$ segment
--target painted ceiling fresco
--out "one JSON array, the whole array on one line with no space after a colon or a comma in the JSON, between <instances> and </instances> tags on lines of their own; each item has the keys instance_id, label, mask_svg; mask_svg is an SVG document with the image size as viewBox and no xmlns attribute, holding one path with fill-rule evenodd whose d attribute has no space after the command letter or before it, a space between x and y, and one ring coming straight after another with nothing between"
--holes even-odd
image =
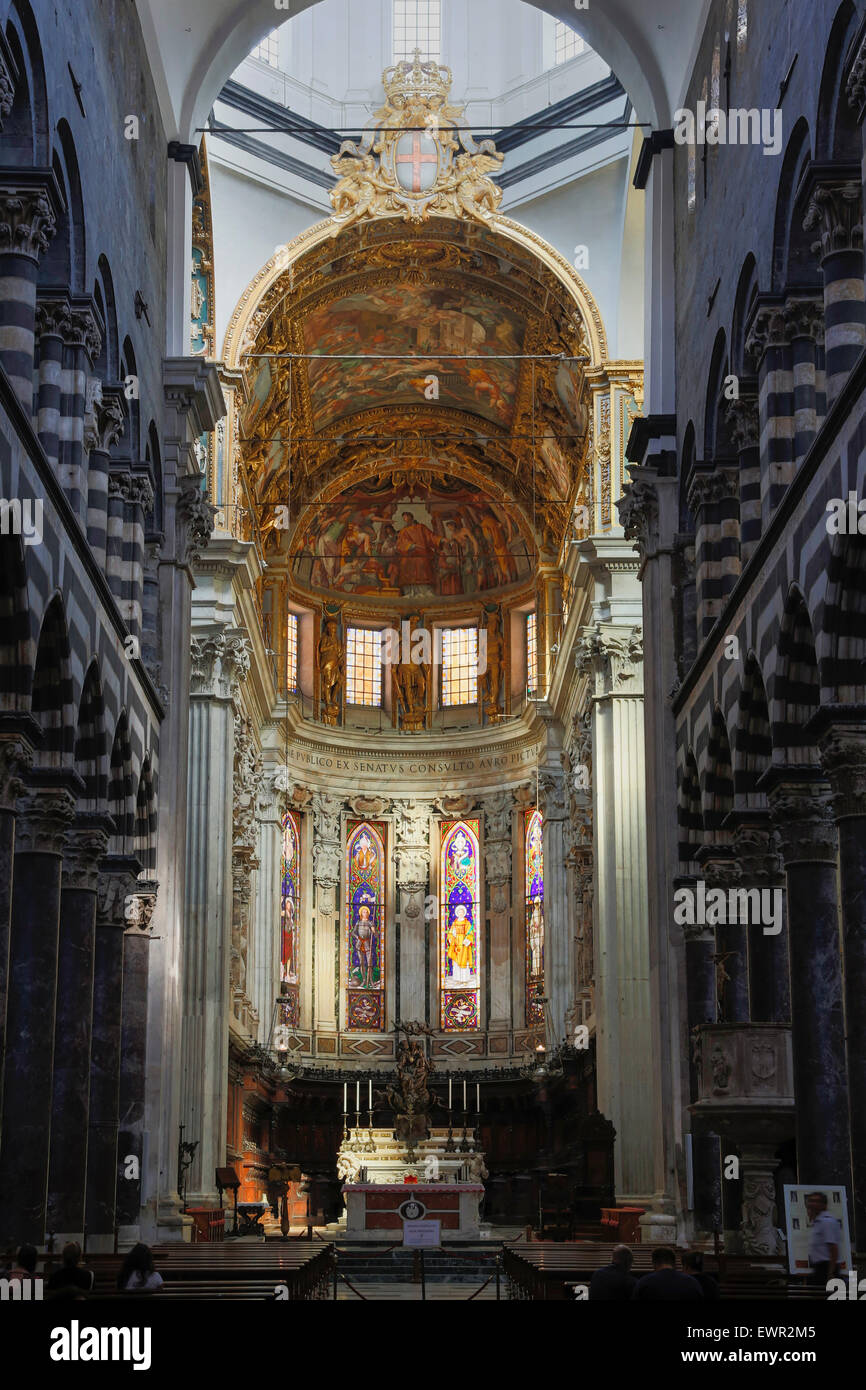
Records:
<instances>
[{"instance_id":1,"label":"painted ceiling fresco","mask_svg":"<svg viewBox=\"0 0 866 1390\"><path fill-rule=\"evenodd\" d=\"M385 404L404 406L428 404L428 377L436 375L439 405L469 411L505 429L513 418L520 362L497 359L495 354L520 354L524 331L517 316L499 303L471 292L422 285L400 284L356 293L314 310L304 322L305 352L323 354L323 360L308 361L309 388L315 429L323 429L348 416ZM349 352L354 343L365 356L354 359L327 357ZM490 360L460 360L461 353ZM417 358L411 362L387 359L391 356Z\"/></svg>"},{"instance_id":2,"label":"painted ceiling fresco","mask_svg":"<svg viewBox=\"0 0 866 1390\"><path fill-rule=\"evenodd\" d=\"M502 588L525 580L531 573L530 555L518 526L515 507L492 501L461 481L442 479L428 486L382 479L349 490L330 503L316 505L311 519L302 527L292 563L295 581L304 587L386 597L461 596Z\"/></svg>"}]
</instances>

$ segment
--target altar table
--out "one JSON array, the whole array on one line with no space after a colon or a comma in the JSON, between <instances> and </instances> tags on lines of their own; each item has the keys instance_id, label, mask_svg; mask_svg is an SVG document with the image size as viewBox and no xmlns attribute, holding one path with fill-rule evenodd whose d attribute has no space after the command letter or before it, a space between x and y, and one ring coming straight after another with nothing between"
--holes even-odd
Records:
<instances>
[{"instance_id":1,"label":"altar table","mask_svg":"<svg viewBox=\"0 0 866 1390\"><path fill-rule=\"evenodd\" d=\"M380 1184L359 1183L345 1185L342 1190L346 1206L346 1239L393 1242L402 1240L403 1220L399 1209L406 1201L415 1201L424 1207L423 1215L416 1219L440 1221L442 1240L477 1240L481 1234L479 1220L479 1208L484 1195L483 1185L479 1183L396 1183Z\"/></svg>"}]
</instances>

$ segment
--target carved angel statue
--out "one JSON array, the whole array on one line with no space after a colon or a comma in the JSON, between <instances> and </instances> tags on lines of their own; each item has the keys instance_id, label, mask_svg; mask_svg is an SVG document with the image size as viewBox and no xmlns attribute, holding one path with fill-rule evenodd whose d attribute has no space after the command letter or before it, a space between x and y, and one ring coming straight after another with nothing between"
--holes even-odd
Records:
<instances>
[{"instance_id":1,"label":"carved angel statue","mask_svg":"<svg viewBox=\"0 0 866 1390\"><path fill-rule=\"evenodd\" d=\"M372 207L379 191L376 181L376 159L370 154L353 153L346 147L352 142L343 142L340 151L331 158L332 167L341 177L330 193L334 218L337 223L332 234L337 235L342 229L363 217Z\"/></svg>"},{"instance_id":2,"label":"carved angel statue","mask_svg":"<svg viewBox=\"0 0 866 1390\"><path fill-rule=\"evenodd\" d=\"M500 169L505 156L494 150L491 141L483 141L477 153L464 152L456 157L456 193L459 206L470 216L487 221L497 213L503 195L502 191L488 175Z\"/></svg>"}]
</instances>

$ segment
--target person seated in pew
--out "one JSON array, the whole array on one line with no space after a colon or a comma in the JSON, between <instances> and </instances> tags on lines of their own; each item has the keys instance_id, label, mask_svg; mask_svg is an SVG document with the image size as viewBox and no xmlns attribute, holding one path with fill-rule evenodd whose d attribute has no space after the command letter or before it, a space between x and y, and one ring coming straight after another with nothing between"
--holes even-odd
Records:
<instances>
[{"instance_id":1,"label":"person seated in pew","mask_svg":"<svg viewBox=\"0 0 866 1390\"><path fill-rule=\"evenodd\" d=\"M31 1244L24 1244L18 1249L14 1266L3 1276L10 1281L18 1281L24 1284L31 1284L31 1294L37 1266L38 1254L36 1247Z\"/></svg>"},{"instance_id":2,"label":"person seated in pew","mask_svg":"<svg viewBox=\"0 0 866 1390\"><path fill-rule=\"evenodd\" d=\"M129 1252L125 1258L118 1277L117 1286L123 1292L139 1294L152 1294L158 1292L164 1283L162 1277L154 1268L152 1253L147 1245L138 1242Z\"/></svg>"},{"instance_id":3,"label":"person seated in pew","mask_svg":"<svg viewBox=\"0 0 866 1390\"><path fill-rule=\"evenodd\" d=\"M47 1296L51 1298L83 1298L93 1290L95 1278L94 1272L83 1265L81 1246L76 1242L68 1242L63 1246L61 1266L50 1275L46 1286Z\"/></svg>"},{"instance_id":4,"label":"person seated in pew","mask_svg":"<svg viewBox=\"0 0 866 1390\"><path fill-rule=\"evenodd\" d=\"M683 1255L683 1271L697 1281L701 1288L705 1299L714 1300L720 1298L720 1293L718 1281L714 1276L703 1271L703 1253L699 1251L692 1251Z\"/></svg>"},{"instance_id":5,"label":"person seated in pew","mask_svg":"<svg viewBox=\"0 0 866 1390\"><path fill-rule=\"evenodd\" d=\"M634 1300L655 1301L702 1301L704 1297L703 1289L691 1275L676 1271L676 1257L673 1249L666 1247L657 1247L652 1253L653 1272L644 1276L638 1281L632 1296Z\"/></svg>"},{"instance_id":6,"label":"person seated in pew","mask_svg":"<svg viewBox=\"0 0 866 1390\"><path fill-rule=\"evenodd\" d=\"M621 1301L630 1300L638 1281L630 1272L633 1261L633 1256L629 1246L619 1243L613 1249L609 1265L595 1271L591 1278L588 1297L590 1301Z\"/></svg>"}]
</instances>

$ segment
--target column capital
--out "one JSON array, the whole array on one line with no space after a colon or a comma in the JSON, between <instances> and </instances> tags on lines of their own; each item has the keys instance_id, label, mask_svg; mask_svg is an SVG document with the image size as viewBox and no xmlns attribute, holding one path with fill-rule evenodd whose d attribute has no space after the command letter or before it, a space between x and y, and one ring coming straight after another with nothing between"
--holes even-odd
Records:
<instances>
[{"instance_id":1,"label":"column capital","mask_svg":"<svg viewBox=\"0 0 866 1390\"><path fill-rule=\"evenodd\" d=\"M70 329L68 342L72 345L84 347L91 364L98 359L102 345L104 333L104 326L101 322L95 302L90 296L72 296L70 300Z\"/></svg>"},{"instance_id":2,"label":"column capital","mask_svg":"<svg viewBox=\"0 0 866 1390\"><path fill-rule=\"evenodd\" d=\"M135 892L127 895L124 904L124 935L131 937L144 937L150 939L152 935L152 920L157 901L158 885L157 880L140 880Z\"/></svg>"},{"instance_id":3,"label":"column capital","mask_svg":"<svg viewBox=\"0 0 866 1390\"><path fill-rule=\"evenodd\" d=\"M545 827L556 822L564 822L568 819L569 809L568 791L565 775L560 769L549 769L541 770L538 780L539 802Z\"/></svg>"},{"instance_id":4,"label":"column capital","mask_svg":"<svg viewBox=\"0 0 866 1390\"><path fill-rule=\"evenodd\" d=\"M805 338L819 345L823 345L825 337L825 313L823 296L815 297L793 296L785 301L784 312L788 336L792 342L797 339Z\"/></svg>"},{"instance_id":5,"label":"column capital","mask_svg":"<svg viewBox=\"0 0 866 1390\"><path fill-rule=\"evenodd\" d=\"M226 699L233 699L238 687L246 678L249 672L252 647L247 634L239 629L222 629L203 634L193 634L191 645L191 694Z\"/></svg>"},{"instance_id":6,"label":"column capital","mask_svg":"<svg viewBox=\"0 0 866 1390\"><path fill-rule=\"evenodd\" d=\"M766 791L773 823L778 833L785 868L801 863L836 863L838 842L835 823L833 818L830 791L819 770L807 767L779 767L770 769L760 779L759 788Z\"/></svg>"},{"instance_id":7,"label":"column capital","mask_svg":"<svg viewBox=\"0 0 866 1390\"><path fill-rule=\"evenodd\" d=\"M643 638L641 628L637 625L629 629L598 623L581 631L575 649L575 665L578 672L589 676L593 684L592 693L595 698L603 698L613 695L632 695L642 693Z\"/></svg>"},{"instance_id":8,"label":"column capital","mask_svg":"<svg viewBox=\"0 0 866 1390\"><path fill-rule=\"evenodd\" d=\"M17 806L15 853L30 853L63 854L64 835L74 816L76 804L76 793L68 785L41 783L26 785Z\"/></svg>"},{"instance_id":9,"label":"column capital","mask_svg":"<svg viewBox=\"0 0 866 1390\"><path fill-rule=\"evenodd\" d=\"M702 508L715 505L730 498L739 498L739 478L736 469L722 468L704 464L696 466L689 481L688 488L688 506L696 517Z\"/></svg>"},{"instance_id":10,"label":"column capital","mask_svg":"<svg viewBox=\"0 0 866 1390\"><path fill-rule=\"evenodd\" d=\"M93 450L106 453L117 443L124 433L126 418L123 389L120 385L106 385L98 378L92 378L87 382L83 445L86 452Z\"/></svg>"},{"instance_id":11,"label":"column capital","mask_svg":"<svg viewBox=\"0 0 866 1390\"><path fill-rule=\"evenodd\" d=\"M58 337L65 341L70 337L72 330L72 315L68 296L62 293L48 291L45 295L37 298L35 321L35 329L37 338L52 336Z\"/></svg>"},{"instance_id":12,"label":"column capital","mask_svg":"<svg viewBox=\"0 0 866 1390\"><path fill-rule=\"evenodd\" d=\"M809 199L803 227L806 232L814 231L818 234L810 249L823 259L836 252L863 248L862 187L860 172L854 165L850 169L832 165L813 165L807 175L809 187Z\"/></svg>"},{"instance_id":13,"label":"column capital","mask_svg":"<svg viewBox=\"0 0 866 1390\"><path fill-rule=\"evenodd\" d=\"M177 506L178 518L184 529L184 542L183 549L184 563L193 565L201 559L211 538L217 509L210 503L202 485L204 476L188 475L180 479L180 495Z\"/></svg>"},{"instance_id":14,"label":"column capital","mask_svg":"<svg viewBox=\"0 0 866 1390\"><path fill-rule=\"evenodd\" d=\"M758 295L746 329L745 354L754 364L757 371L768 347L785 346L789 343L789 327L784 310L784 301L780 295Z\"/></svg>"},{"instance_id":15,"label":"column capital","mask_svg":"<svg viewBox=\"0 0 866 1390\"><path fill-rule=\"evenodd\" d=\"M759 447L760 435L759 405L757 395L745 394L741 391L740 397L725 404L725 415L731 440L737 452L741 453L748 449Z\"/></svg>"},{"instance_id":16,"label":"column capital","mask_svg":"<svg viewBox=\"0 0 866 1390\"><path fill-rule=\"evenodd\" d=\"M815 737L823 769L831 788L833 813L836 821L858 817L866 817L866 709L862 706L834 707L825 706L809 726Z\"/></svg>"},{"instance_id":17,"label":"column capital","mask_svg":"<svg viewBox=\"0 0 866 1390\"><path fill-rule=\"evenodd\" d=\"M32 745L24 736L14 733L6 735L0 733L0 810L16 812L26 784L26 779L32 764L34 753Z\"/></svg>"},{"instance_id":18,"label":"column capital","mask_svg":"<svg viewBox=\"0 0 866 1390\"><path fill-rule=\"evenodd\" d=\"M97 904L96 921L98 926L114 928L122 931L126 925L126 900L136 885L141 867L140 861L133 856L119 855L108 855L100 863L97 884Z\"/></svg>"},{"instance_id":19,"label":"column capital","mask_svg":"<svg viewBox=\"0 0 866 1390\"><path fill-rule=\"evenodd\" d=\"M57 220L63 208L63 198L54 170L48 169L6 168L0 169L0 254L14 254L27 257L37 262L55 236Z\"/></svg>"},{"instance_id":20,"label":"column capital","mask_svg":"<svg viewBox=\"0 0 866 1390\"><path fill-rule=\"evenodd\" d=\"M659 520L659 498L655 470L631 464L628 471L630 481L624 488L622 497L615 503L626 540L634 540L641 559L658 543Z\"/></svg>"},{"instance_id":21,"label":"column capital","mask_svg":"<svg viewBox=\"0 0 866 1390\"><path fill-rule=\"evenodd\" d=\"M93 893L97 891L100 865L106 854L113 829L113 821L107 816L77 816L66 832L62 867L61 880L64 889L89 891Z\"/></svg>"}]
</instances>

